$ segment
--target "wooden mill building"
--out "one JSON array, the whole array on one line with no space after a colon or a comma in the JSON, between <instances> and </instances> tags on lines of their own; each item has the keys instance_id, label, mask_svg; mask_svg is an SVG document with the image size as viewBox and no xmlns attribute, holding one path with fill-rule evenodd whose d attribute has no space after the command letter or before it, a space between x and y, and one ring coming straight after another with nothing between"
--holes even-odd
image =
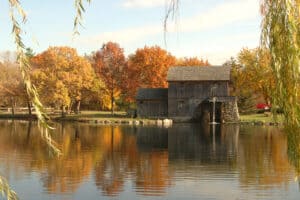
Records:
<instances>
[{"instance_id":1,"label":"wooden mill building","mask_svg":"<svg viewBox=\"0 0 300 200\"><path fill-rule=\"evenodd\" d=\"M167 117L168 115L168 89L166 88L142 88L138 90L136 98L138 107L137 112L138 117Z\"/></svg>"},{"instance_id":2,"label":"wooden mill building","mask_svg":"<svg viewBox=\"0 0 300 200\"><path fill-rule=\"evenodd\" d=\"M211 122L213 114L213 105L215 105L215 121L220 122L237 121L239 118L236 98L229 95L230 68L228 67L208 66L210 67L171 67L168 72L167 76L167 80L169 84L169 88L156 88L158 89L147 88L139 89L136 100L137 100L137 113L139 117L154 117L158 118L163 117L168 117L176 121L189 121L193 120L205 122Z\"/></svg>"}]
</instances>

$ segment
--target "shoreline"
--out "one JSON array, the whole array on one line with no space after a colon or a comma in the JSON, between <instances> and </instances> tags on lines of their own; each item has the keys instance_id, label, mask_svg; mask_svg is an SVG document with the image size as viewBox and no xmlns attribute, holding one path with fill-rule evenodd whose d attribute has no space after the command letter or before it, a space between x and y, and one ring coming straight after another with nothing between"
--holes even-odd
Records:
<instances>
[{"instance_id":1,"label":"shoreline","mask_svg":"<svg viewBox=\"0 0 300 200\"><path fill-rule=\"evenodd\" d=\"M50 114L51 121L58 122L75 122L92 124L107 125L111 124L118 125L144 125L171 126L174 122L174 124L187 123L196 123L198 122L185 121L175 120L171 120L167 118L154 119L134 118L127 117L122 115L108 116L102 116L104 117L98 116L99 117L85 115L85 117L78 115L67 115L66 117L56 116L52 116L52 118ZM237 122L226 122L220 124L237 124L241 125L262 126L282 126L283 124L282 122L278 122L267 120L263 120L258 117L249 118L249 114L244 116L241 116L241 120ZM4 114L0 113L0 120L23 120L28 121L33 120L37 120L36 115L20 114L15 114L13 117L12 114Z\"/></svg>"}]
</instances>

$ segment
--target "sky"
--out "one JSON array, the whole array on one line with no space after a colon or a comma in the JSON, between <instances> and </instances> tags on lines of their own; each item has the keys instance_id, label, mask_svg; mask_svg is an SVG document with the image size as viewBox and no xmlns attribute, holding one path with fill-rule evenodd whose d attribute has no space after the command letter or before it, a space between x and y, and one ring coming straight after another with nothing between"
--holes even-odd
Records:
<instances>
[{"instance_id":1,"label":"sky","mask_svg":"<svg viewBox=\"0 0 300 200\"><path fill-rule=\"evenodd\" d=\"M133 54L139 47L158 45L177 57L197 57L208 60L212 65L220 65L236 55L243 48L254 48L259 45L261 17L259 13L259 0L181 0L176 22L170 21L168 25L168 30L165 43L164 36L163 21L166 10L166 0L92 0L91 4L85 4L86 11L83 16L83 26L79 30L81 35L73 37L72 32L75 13L74 0L20 0L28 16L28 22L23 26L24 32L23 36L26 46L30 47L37 53L44 51L50 46L68 46L76 48L81 55L89 54L100 49L103 43L110 41L119 43L126 55ZM9 7L7 1L0 1L0 52L7 51L14 51L15 47L11 33L12 27L9 16Z\"/></svg>"}]
</instances>

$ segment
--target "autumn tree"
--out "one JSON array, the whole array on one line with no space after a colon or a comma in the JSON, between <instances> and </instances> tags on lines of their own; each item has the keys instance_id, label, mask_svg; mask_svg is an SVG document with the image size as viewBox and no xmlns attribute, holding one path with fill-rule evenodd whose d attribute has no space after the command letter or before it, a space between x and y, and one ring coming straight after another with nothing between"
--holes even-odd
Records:
<instances>
[{"instance_id":1,"label":"autumn tree","mask_svg":"<svg viewBox=\"0 0 300 200\"><path fill-rule=\"evenodd\" d=\"M231 67L230 80L230 94L237 97L237 101L240 113L249 113L253 112L254 106L254 102L253 91L249 89L247 80L245 75L243 66L242 66L236 58L232 57L223 65Z\"/></svg>"},{"instance_id":2,"label":"autumn tree","mask_svg":"<svg viewBox=\"0 0 300 200\"><path fill-rule=\"evenodd\" d=\"M243 66L244 76L245 74L244 80L246 80L245 86L247 86L253 92L262 96L266 104L271 105L271 96L274 89L274 83L275 79L272 73L272 70L270 64L270 54L268 50L259 48L254 49L242 49L238 56L239 63Z\"/></svg>"},{"instance_id":3,"label":"autumn tree","mask_svg":"<svg viewBox=\"0 0 300 200\"><path fill-rule=\"evenodd\" d=\"M123 48L121 48L119 44L111 42L106 42L108 43L103 44L102 48L98 51L95 54L93 58L93 67L95 71L99 78L103 80L105 84L110 96L111 108L111 113L114 114L114 108L115 100L119 95L121 90L121 86L124 80L123 81L123 76L124 70L126 63L126 61Z\"/></svg>"},{"instance_id":4,"label":"autumn tree","mask_svg":"<svg viewBox=\"0 0 300 200\"><path fill-rule=\"evenodd\" d=\"M103 110L108 108L109 106L110 108L110 97L108 94L107 89L105 86L104 82L96 76L95 77L92 82L92 87L88 90L86 90L82 91L82 107L83 105L84 109L93 110Z\"/></svg>"},{"instance_id":5,"label":"autumn tree","mask_svg":"<svg viewBox=\"0 0 300 200\"><path fill-rule=\"evenodd\" d=\"M231 66L231 93L239 98L239 106L241 107L241 111L245 111L253 109L254 99L260 97L263 99L266 104L270 105L271 103L272 93L274 89L274 76L273 76L270 64L270 54L268 50L260 48L251 49L243 48L239 53L236 59L232 58L225 65Z\"/></svg>"},{"instance_id":6,"label":"autumn tree","mask_svg":"<svg viewBox=\"0 0 300 200\"><path fill-rule=\"evenodd\" d=\"M59 106L62 110L63 115L68 107L69 110L75 103L76 112L78 112L80 108L80 104L82 97L82 92L85 90L89 90L92 86L92 82L94 78L94 72L90 64L87 60L82 57L78 55L76 50L72 48L68 47L50 47L45 51L39 54L31 59L34 70L32 75L34 82L38 89L42 99L49 105L56 106Z\"/></svg>"},{"instance_id":7,"label":"autumn tree","mask_svg":"<svg viewBox=\"0 0 300 200\"><path fill-rule=\"evenodd\" d=\"M6 60L2 63L0 63L0 94L1 100L0 102L2 106L10 106L13 116L15 113L15 109L17 105L17 104L22 105L27 105L28 101L28 97L24 87L23 81L22 80L20 71L18 69L18 64L14 62L13 62L9 59L3 59Z\"/></svg>"},{"instance_id":8,"label":"autumn tree","mask_svg":"<svg viewBox=\"0 0 300 200\"><path fill-rule=\"evenodd\" d=\"M177 59L176 64L178 66L210 66L210 62L209 64L208 60L199 59L198 57L183 57L185 58L181 58Z\"/></svg>"},{"instance_id":9,"label":"autumn tree","mask_svg":"<svg viewBox=\"0 0 300 200\"><path fill-rule=\"evenodd\" d=\"M31 115L31 103L24 84L22 80L21 74L19 70L19 65L16 61L16 56L15 52L7 51L4 52L0 54L2 55L0 56L3 61L2 65L0 67L0 71L2 72L0 76L0 82L1 94L3 102L11 104L13 114L17 103L22 106L27 105L28 109L28 113L30 117ZM29 48L28 48L26 53L28 53L28 57L30 58L34 55L33 51Z\"/></svg>"},{"instance_id":10,"label":"autumn tree","mask_svg":"<svg viewBox=\"0 0 300 200\"><path fill-rule=\"evenodd\" d=\"M163 49L158 46L154 46L150 47L145 46L145 48L137 49L135 53L129 56L128 64L126 72L126 95L129 100L133 100L137 91L137 89L142 87L147 88L152 88L167 87L167 82L166 78L169 67L176 63L176 59L170 53Z\"/></svg>"}]
</instances>

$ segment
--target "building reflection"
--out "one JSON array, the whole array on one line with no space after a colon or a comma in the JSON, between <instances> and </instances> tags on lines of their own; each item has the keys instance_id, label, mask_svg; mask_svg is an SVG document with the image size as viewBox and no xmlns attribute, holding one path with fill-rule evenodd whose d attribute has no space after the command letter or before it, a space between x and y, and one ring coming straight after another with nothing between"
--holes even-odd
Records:
<instances>
[{"instance_id":1,"label":"building reflection","mask_svg":"<svg viewBox=\"0 0 300 200\"><path fill-rule=\"evenodd\" d=\"M117 126L95 126L83 124L55 124L56 129L53 136L64 153L59 157L51 157L48 148L39 136L36 123L0 121L0 158L5 174L16 174L19 179L28 174L34 172L38 173L44 187L48 193L64 193L77 191L80 186L88 181L93 181L101 193L106 196L117 196L124 190L126 181L131 181L133 186L132 190L141 195L163 195L167 193L167 189L176 183L179 178L195 178L209 174L228 174L228 176L236 175L242 188L253 187L262 188L284 185L288 185L292 175L293 168L289 162L287 154L287 137L276 128L266 127L240 127L235 125L227 126L203 126L192 124L175 124L172 128Z\"/></svg>"},{"instance_id":2,"label":"building reflection","mask_svg":"<svg viewBox=\"0 0 300 200\"><path fill-rule=\"evenodd\" d=\"M298 128L290 127L286 127L286 129L288 140L287 144L288 148L288 156L290 161L295 169L296 174L295 175L295 181L298 181L299 191L300 189L300 136L297 131L296 133L294 132L298 130Z\"/></svg>"},{"instance_id":3,"label":"building reflection","mask_svg":"<svg viewBox=\"0 0 300 200\"><path fill-rule=\"evenodd\" d=\"M231 159L235 159L238 150L239 128L238 126L230 126L212 125L204 126L192 124L188 124L182 125L179 124L172 127L169 131L168 147L169 151L169 156L171 160L176 160L180 159L196 161L202 163L224 163L231 162Z\"/></svg>"}]
</instances>

